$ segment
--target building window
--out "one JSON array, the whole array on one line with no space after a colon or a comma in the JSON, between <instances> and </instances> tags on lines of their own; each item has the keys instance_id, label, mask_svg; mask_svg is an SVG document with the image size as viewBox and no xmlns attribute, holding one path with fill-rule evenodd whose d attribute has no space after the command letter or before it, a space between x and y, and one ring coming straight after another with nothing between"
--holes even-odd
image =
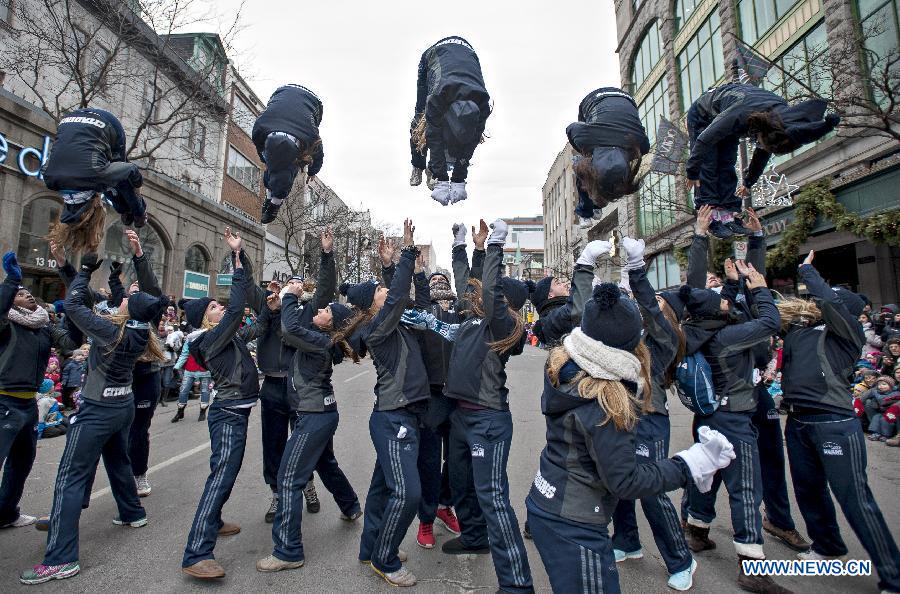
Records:
<instances>
[{"instance_id":1,"label":"building window","mask_svg":"<svg viewBox=\"0 0 900 594\"><path fill-rule=\"evenodd\" d=\"M152 124L160 120L163 93L159 86L149 82L144 86L144 94L142 102L141 115L142 120L146 121Z\"/></svg>"},{"instance_id":2,"label":"building window","mask_svg":"<svg viewBox=\"0 0 900 594\"><path fill-rule=\"evenodd\" d=\"M744 42L752 45L763 36L793 7L797 0L739 0L738 6L741 36Z\"/></svg>"},{"instance_id":3,"label":"building window","mask_svg":"<svg viewBox=\"0 0 900 594\"><path fill-rule=\"evenodd\" d=\"M678 212L684 208L678 204L678 199L675 187L675 176L654 172L650 172L643 178L639 192L638 219L639 231L643 237L647 237L674 223Z\"/></svg>"},{"instance_id":4,"label":"building window","mask_svg":"<svg viewBox=\"0 0 900 594\"><path fill-rule=\"evenodd\" d=\"M871 76L884 77L889 70L889 64L893 62L895 69L900 43L900 5L897 0L857 0L857 4L865 47L872 55L866 55L867 65ZM874 100L883 106L889 98L883 96L884 84L880 92L874 92Z\"/></svg>"},{"instance_id":5,"label":"building window","mask_svg":"<svg viewBox=\"0 0 900 594\"><path fill-rule=\"evenodd\" d=\"M12 0L7 0L3 1L0 1L0 20L6 23L10 23L10 19L12 4Z\"/></svg>"},{"instance_id":6,"label":"building window","mask_svg":"<svg viewBox=\"0 0 900 594\"><path fill-rule=\"evenodd\" d=\"M100 256L104 261L102 268L104 278L108 275L110 262L115 261L124 262L122 281L125 288L137 279L136 273L132 258L133 254L124 232L125 228L119 220L108 227ZM166 248L159 234L149 223L141 228L135 230L138 234L145 257L150 263L152 269L164 291L166 291L165 283L166 275Z\"/></svg>"},{"instance_id":7,"label":"building window","mask_svg":"<svg viewBox=\"0 0 900 594\"><path fill-rule=\"evenodd\" d=\"M667 251L656 255L650 263L647 269L647 276L649 281L657 291L680 285L681 281L680 267L671 251Z\"/></svg>"},{"instance_id":8,"label":"building window","mask_svg":"<svg viewBox=\"0 0 900 594\"><path fill-rule=\"evenodd\" d=\"M681 29L681 28L693 14L702 0L675 0L675 27L676 31Z\"/></svg>"},{"instance_id":9,"label":"building window","mask_svg":"<svg viewBox=\"0 0 900 594\"><path fill-rule=\"evenodd\" d=\"M49 250L49 244L44 238L49 231L50 224L58 220L61 209L61 204L58 200L51 198L38 198L27 203L23 210L17 253L17 260L24 266L54 271L65 263L55 261Z\"/></svg>"},{"instance_id":10,"label":"building window","mask_svg":"<svg viewBox=\"0 0 900 594\"><path fill-rule=\"evenodd\" d=\"M635 55L633 60L631 81L632 85L632 90L637 90L646 79L649 74L659 61L661 56L661 47L659 31L657 22L655 20L644 36Z\"/></svg>"},{"instance_id":11,"label":"building window","mask_svg":"<svg viewBox=\"0 0 900 594\"><path fill-rule=\"evenodd\" d=\"M235 149L233 146L229 145L227 171L228 175L237 181L255 194L259 193L260 173L260 169Z\"/></svg>"},{"instance_id":12,"label":"building window","mask_svg":"<svg viewBox=\"0 0 900 594\"><path fill-rule=\"evenodd\" d=\"M232 112L231 116L234 123L249 136L252 136L252 132L256 117L252 109L235 93L233 99Z\"/></svg>"},{"instance_id":13,"label":"building window","mask_svg":"<svg viewBox=\"0 0 900 594\"><path fill-rule=\"evenodd\" d=\"M200 158L204 158L205 152L207 129L205 125L196 118L192 118L190 125L190 131L188 137L188 146L189 150Z\"/></svg>"},{"instance_id":14,"label":"building window","mask_svg":"<svg viewBox=\"0 0 900 594\"><path fill-rule=\"evenodd\" d=\"M680 77L680 90L682 105L682 111L686 112L692 103L706 90L715 84L724 75L723 52L718 11L714 11L707 20L703 23L678 56L677 61Z\"/></svg>"},{"instance_id":15,"label":"building window","mask_svg":"<svg viewBox=\"0 0 900 594\"><path fill-rule=\"evenodd\" d=\"M184 264L185 270L204 274L208 274L209 264L209 259L203 249L197 245L192 245L186 250Z\"/></svg>"},{"instance_id":16,"label":"building window","mask_svg":"<svg viewBox=\"0 0 900 594\"><path fill-rule=\"evenodd\" d=\"M655 143L660 117L669 117L668 84L666 77L664 75L646 96L638 107L639 116L645 129L651 145Z\"/></svg>"}]
</instances>

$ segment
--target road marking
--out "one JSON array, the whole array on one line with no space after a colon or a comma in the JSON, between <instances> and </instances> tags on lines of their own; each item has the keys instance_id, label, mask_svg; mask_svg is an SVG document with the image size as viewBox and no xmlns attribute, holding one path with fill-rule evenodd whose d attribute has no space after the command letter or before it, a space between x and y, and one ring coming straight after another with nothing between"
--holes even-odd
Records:
<instances>
[{"instance_id":1,"label":"road marking","mask_svg":"<svg viewBox=\"0 0 900 594\"><path fill-rule=\"evenodd\" d=\"M344 383L347 383L351 381L369 373L369 369L365 371L361 372L351 377L344 380Z\"/></svg>"},{"instance_id":2,"label":"road marking","mask_svg":"<svg viewBox=\"0 0 900 594\"><path fill-rule=\"evenodd\" d=\"M148 469L147 474L153 473L176 463L193 455L203 451L209 451L211 446L209 441L166 460ZM106 487L91 493L90 501L92 501L105 495L111 493L110 487Z\"/></svg>"}]
</instances>

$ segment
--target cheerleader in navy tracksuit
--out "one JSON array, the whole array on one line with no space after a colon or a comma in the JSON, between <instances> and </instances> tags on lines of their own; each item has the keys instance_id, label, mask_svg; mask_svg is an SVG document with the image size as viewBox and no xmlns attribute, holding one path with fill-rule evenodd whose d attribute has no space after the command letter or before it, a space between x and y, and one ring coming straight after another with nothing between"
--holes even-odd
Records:
<instances>
[{"instance_id":1,"label":"cheerleader in navy tracksuit","mask_svg":"<svg viewBox=\"0 0 900 594\"><path fill-rule=\"evenodd\" d=\"M451 483L462 533L459 537L444 543L442 550L450 554L485 553L489 546L501 590L511 592L533 592L530 568L515 514L509 502L509 488L506 471L513 430L505 368L510 356L520 354L524 345L523 321L518 312L527 300L528 288L524 283L500 275L507 225L501 220L496 220L488 238L481 290L469 296L472 315L458 327L444 394L458 403L451 416L450 452L448 456Z\"/></svg>"},{"instance_id":2,"label":"cheerleader in navy tracksuit","mask_svg":"<svg viewBox=\"0 0 900 594\"><path fill-rule=\"evenodd\" d=\"M643 155L649 153L650 143L640 119L635 101L630 95L615 87L605 87L593 91L586 96L579 105L578 122L570 124L565 131L576 154L574 169L579 200L575 213L586 220L598 215L601 208L625 195L637 192L638 186L635 180Z\"/></svg>"},{"instance_id":3,"label":"cheerleader in navy tracksuit","mask_svg":"<svg viewBox=\"0 0 900 594\"><path fill-rule=\"evenodd\" d=\"M128 455L128 435L134 412L132 383L134 366L138 358L148 352L155 360L163 360L162 348L148 323L169 305L168 297L155 298L144 292L134 293L124 301L116 314L96 316L86 304L92 298L89 284L91 275L101 265L95 253L82 256L80 271L70 286L65 305L67 316L92 342L86 382L82 390L83 402L77 414L72 417L58 471L50 520L46 551L43 563L22 574L19 580L27 585L71 577L79 572L78 523L87 486L92 479L101 454L119 513L112 523L137 528L147 525L146 514L138 497Z\"/></svg>"},{"instance_id":4,"label":"cheerleader in navy tracksuit","mask_svg":"<svg viewBox=\"0 0 900 594\"><path fill-rule=\"evenodd\" d=\"M245 303L259 303L263 290L254 284L250 260L242 249L242 240L226 227L225 240L231 252L235 267L228 308L208 297L179 302L191 326L207 330L191 342L189 351L196 361L209 370L215 384L215 399L209 408L208 421L211 445L210 471L189 534L182 561L182 570L185 574L202 579L224 578L225 570L214 557L214 548L218 537L240 533L240 525L222 520L222 510L229 497L241 467L245 450L249 415L259 396L258 370L245 343L257 337L258 323L242 327Z\"/></svg>"},{"instance_id":5,"label":"cheerleader in navy tracksuit","mask_svg":"<svg viewBox=\"0 0 900 594\"><path fill-rule=\"evenodd\" d=\"M278 88L272 95L265 109L255 121L252 132L252 138L261 159L266 165L264 180L267 194L262 210L261 223L266 224L274 221L283 201L287 197L300 170L304 167L310 179L319 173L323 163L324 153L319 131L323 114L323 103L313 92L301 85L290 84Z\"/></svg>"},{"instance_id":6,"label":"cheerleader in navy tracksuit","mask_svg":"<svg viewBox=\"0 0 900 594\"><path fill-rule=\"evenodd\" d=\"M541 404L547 427L547 445L541 453L539 468L526 502L531 531L555 592L619 592L618 576L607 528L619 499L646 498L685 486L693 479L701 490L709 490L715 471L728 465L735 456L731 444L720 434L705 427L700 428L701 442L669 459L639 464L635 451L635 429L641 409L650 406L650 356L641 339L643 321L636 305L621 294L617 285L605 283L597 287L586 306L581 324L549 355Z\"/></svg>"},{"instance_id":7,"label":"cheerleader in navy tracksuit","mask_svg":"<svg viewBox=\"0 0 900 594\"><path fill-rule=\"evenodd\" d=\"M359 358L345 341L335 342L335 337L353 314L347 306L333 302L316 311L315 301L301 309L299 300L303 293L303 283L293 283L288 285L281 304L281 321L283 335L295 349L290 368L288 398L296 414L291 434L284 451L278 473L278 505L272 528L274 547L273 553L257 562L257 571L271 572L300 567L304 564L304 549L301 539L303 492L314 470L318 470L325 487L334 494L344 520L353 521L361 515L358 498L348 480L338 466L333 453L333 439L339 419L331 378L334 364L340 363L346 354L358 362ZM321 282L317 287L317 296L334 295L335 263L331 252L333 237L328 229L322 238L323 256L322 267L331 269L320 275L333 280L330 286ZM270 305L277 305L278 294L269 297Z\"/></svg>"},{"instance_id":8,"label":"cheerleader in navy tracksuit","mask_svg":"<svg viewBox=\"0 0 900 594\"><path fill-rule=\"evenodd\" d=\"M684 306L677 291L666 291L656 294L646 275L644 259L644 241L624 237L621 245L628 259L622 268L628 272L629 285L644 321L644 342L648 349L651 360L650 401L651 409L641 414L634 431L636 460L641 464L650 464L668 458L670 438L670 425L668 413L667 391L674 381L674 373L683 356L685 339L680 327ZM668 586L676 590L688 590L692 585L692 575L697 565L690 552L674 506L665 492L641 499L641 505L669 574ZM625 499L619 501L613 517L614 533L612 541L616 563L643 557L635 511L635 500Z\"/></svg>"},{"instance_id":9,"label":"cheerleader in navy tracksuit","mask_svg":"<svg viewBox=\"0 0 900 594\"><path fill-rule=\"evenodd\" d=\"M336 342L348 335L354 351L362 355L368 350L376 367L375 407L370 417L369 428L377 459L364 509L364 524L358 560L371 566L376 573L394 586L413 586L417 578L402 564L406 557L398 548L416 513L421 495L418 469L419 439L418 430L430 396L427 374L419 341L412 330L400 324L411 288L414 265L418 252L413 239L414 228L411 220L405 220L403 248L390 289L380 287L376 280L340 288L358 311L337 338Z\"/></svg>"},{"instance_id":10,"label":"cheerleader in navy tracksuit","mask_svg":"<svg viewBox=\"0 0 900 594\"><path fill-rule=\"evenodd\" d=\"M478 57L471 45L463 37L451 36L437 42L423 53L418 67L417 98L411 132L411 144L413 172L409 183L414 186L420 185L427 152L429 157L428 174L436 180L432 198L445 206L467 199L466 182L468 168L475 149L481 141L487 119L490 114L490 97L485 86ZM453 160L452 177L448 176L447 156Z\"/></svg>"}]
</instances>

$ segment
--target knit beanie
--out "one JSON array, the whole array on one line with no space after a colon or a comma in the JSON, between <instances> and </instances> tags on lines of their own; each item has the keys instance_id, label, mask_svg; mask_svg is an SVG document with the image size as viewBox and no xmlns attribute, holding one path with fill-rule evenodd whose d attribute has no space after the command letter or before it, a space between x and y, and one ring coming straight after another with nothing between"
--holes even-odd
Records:
<instances>
[{"instance_id":1,"label":"knit beanie","mask_svg":"<svg viewBox=\"0 0 900 594\"><path fill-rule=\"evenodd\" d=\"M679 296L685 303L687 310L691 317L698 318L712 318L719 317L721 313L721 302L722 298L720 294L710 289L698 289L683 285L679 291Z\"/></svg>"},{"instance_id":2,"label":"knit beanie","mask_svg":"<svg viewBox=\"0 0 900 594\"><path fill-rule=\"evenodd\" d=\"M534 285L534 289L530 297L531 301L537 309L540 309L543 304L549 299L549 292L551 288L553 279L555 277L547 276L538 281Z\"/></svg>"},{"instance_id":3,"label":"knit beanie","mask_svg":"<svg viewBox=\"0 0 900 594\"><path fill-rule=\"evenodd\" d=\"M178 302L178 307L185 312L186 319L191 326L196 329L201 328L207 307L214 300L209 297L188 300L183 299Z\"/></svg>"},{"instance_id":4,"label":"knit beanie","mask_svg":"<svg viewBox=\"0 0 900 594\"><path fill-rule=\"evenodd\" d=\"M520 310L524 306L525 302L528 298L529 292L528 286L524 282L508 277L502 277L500 282L505 297L510 308L516 311Z\"/></svg>"},{"instance_id":5,"label":"knit beanie","mask_svg":"<svg viewBox=\"0 0 900 594\"><path fill-rule=\"evenodd\" d=\"M128 297L127 307L130 318L139 322L149 322L160 316L170 303L169 297L166 294L159 297L155 297L145 292L138 291Z\"/></svg>"},{"instance_id":6,"label":"knit beanie","mask_svg":"<svg viewBox=\"0 0 900 594\"><path fill-rule=\"evenodd\" d=\"M585 305L581 325L582 331L589 337L610 347L632 352L638 345L641 339L643 322L636 304L622 295L618 285L611 283L601 283L595 287L592 297Z\"/></svg>"},{"instance_id":7,"label":"knit beanie","mask_svg":"<svg viewBox=\"0 0 900 594\"><path fill-rule=\"evenodd\" d=\"M355 284L343 283L339 288L340 294L344 295L353 306L361 310L366 310L371 307L374 299L375 292L379 285L378 281L374 280L370 280L362 283Z\"/></svg>"},{"instance_id":8,"label":"knit beanie","mask_svg":"<svg viewBox=\"0 0 900 594\"><path fill-rule=\"evenodd\" d=\"M333 302L329 305L332 315L332 328L338 330L342 328L349 318L353 316L353 311L348 307L338 302Z\"/></svg>"},{"instance_id":9,"label":"knit beanie","mask_svg":"<svg viewBox=\"0 0 900 594\"><path fill-rule=\"evenodd\" d=\"M887 383L891 390L894 388L896 384L895 380L889 376L884 375L877 378L876 385L882 383Z\"/></svg>"}]
</instances>

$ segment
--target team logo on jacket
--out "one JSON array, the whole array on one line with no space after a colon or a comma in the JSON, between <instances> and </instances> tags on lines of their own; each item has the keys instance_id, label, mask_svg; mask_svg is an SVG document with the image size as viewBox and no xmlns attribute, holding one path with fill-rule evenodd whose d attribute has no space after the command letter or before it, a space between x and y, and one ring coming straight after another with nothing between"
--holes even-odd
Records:
<instances>
[{"instance_id":1,"label":"team logo on jacket","mask_svg":"<svg viewBox=\"0 0 900 594\"><path fill-rule=\"evenodd\" d=\"M548 499L552 499L555 495L556 487L550 484L542 475L539 469L536 473L533 483L538 492Z\"/></svg>"},{"instance_id":2,"label":"team logo on jacket","mask_svg":"<svg viewBox=\"0 0 900 594\"><path fill-rule=\"evenodd\" d=\"M485 458L485 451L484 446L476 443L472 445L471 456L476 457Z\"/></svg>"},{"instance_id":3,"label":"team logo on jacket","mask_svg":"<svg viewBox=\"0 0 900 594\"><path fill-rule=\"evenodd\" d=\"M636 455L648 458L650 457L650 452L648 446L642 443L637 446L635 453Z\"/></svg>"},{"instance_id":4,"label":"team logo on jacket","mask_svg":"<svg viewBox=\"0 0 900 594\"><path fill-rule=\"evenodd\" d=\"M61 119L59 125L73 123L82 124L86 124L94 126L102 129L106 127L106 124L100 119L81 116L72 116Z\"/></svg>"},{"instance_id":5,"label":"team logo on jacket","mask_svg":"<svg viewBox=\"0 0 900 594\"><path fill-rule=\"evenodd\" d=\"M824 442L822 445L824 455L839 456L843 456L843 451L840 445L833 442Z\"/></svg>"}]
</instances>

